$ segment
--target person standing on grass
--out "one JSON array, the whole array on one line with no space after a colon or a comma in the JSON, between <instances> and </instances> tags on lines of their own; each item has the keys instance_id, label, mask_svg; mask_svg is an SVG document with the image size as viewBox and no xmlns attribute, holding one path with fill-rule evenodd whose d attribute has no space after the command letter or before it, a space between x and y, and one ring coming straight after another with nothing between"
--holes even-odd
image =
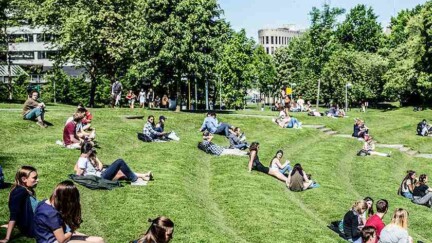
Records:
<instances>
[{"instance_id":1,"label":"person standing on grass","mask_svg":"<svg viewBox=\"0 0 432 243\"><path fill-rule=\"evenodd\" d=\"M407 210L401 208L397 208L392 216L391 223L383 228L380 235L379 243L402 243L400 242L409 243L413 243L413 239L408 233L408 214Z\"/></svg>"},{"instance_id":2,"label":"person standing on grass","mask_svg":"<svg viewBox=\"0 0 432 243\"><path fill-rule=\"evenodd\" d=\"M112 84L111 97L112 95L112 107L119 106L120 104L122 88L123 88L121 83L117 80Z\"/></svg>"},{"instance_id":3,"label":"person standing on grass","mask_svg":"<svg viewBox=\"0 0 432 243\"><path fill-rule=\"evenodd\" d=\"M423 175L420 175L419 179L414 189L413 194L413 200L412 200L415 204L424 205L428 207L432 207L432 188L431 188L427 185L428 181L428 176L425 174L421 174Z\"/></svg>"},{"instance_id":4,"label":"person standing on grass","mask_svg":"<svg viewBox=\"0 0 432 243\"><path fill-rule=\"evenodd\" d=\"M141 89L139 93L138 98L140 103L140 107L143 108L145 107L146 98L146 94L144 90L145 89Z\"/></svg>"},{"instance_id":5,"label":"person standing on grass","mask_svg":"<svg viewBox=\"0 0 432 243\"><path fill-rule=\"evenodd\" d=\"M362 225L363 227L362 222L361 215L366 211L368 207L366 202L364 200L360 200L360 201L355 202L351 209L345 215L343 221L343 227L344 235L348 242L358 243L362 243L361 233Z\"/></svg>"},{"instance_id":6,"label":"person standing on grass","mask_svg":"<svg viewBox=\"0 0 432 243\"><path fill-rule=\"evenodd\" d=\"M130 109L134 109L134 105L136 97L135 93L131 90L129 90L127 96L126 94L126 99L128 102Z\"/></svg>"},{"instance_id":7,"label":"person standing on grass","mask_svg":"<svg viewBox=\"0 0 432 243\"><path fill-rule=\"evenodd\" d=\"M37 120L37 124L42 127L45 128L47 127L44 120L45 107L46 107L44 103L42 102L38 102L39 94L37 91L32 91L30 95L26 101L25 101L22 113L24 121L25 120Z\"/></svg>"},{"instance_id":8,"label":"person standing on grass","mask_svg":"<svg viewBox=\"0 0 432 243\"><path fill-rule=\"evenodd\" d=\"M250 173L253 169L254 170L270 175L286 183L288 183L288 178L279 172L274 170L270 170L269 168L264 166L260 161L258 154L260 146L258 142L252 142L249 148L249 157L248 170Z\"/></svg>"},{"instance_id":9,"label":"person standing on grass","mask_svg":"<svg viewBox=\"0 0 432 243\"><path fill-rule=\"evenodd\" d=\"M388 201L384 199L381 199L376 202L376 207L377 213L370 217L367 221L365 225L366 226L365 228L370 226L375 228L376 230L376 241L373 243L377 243L380 238L380 235L382 230L385 226L385 225L382 219L383 219L388 210Z\"/></svg>"},{"instance_id":10,"label":"person standing on grass","mask_svg":"<svg viewBox=\"0 0 432 243\"><path fill-rule=\"evenodd\" d=\"M15 178L15 182L11 190L9 197L9 208L10 216L6 234L5 238L2 240L0 240L0 243L4 243L9 242L11 238L12 232L15 226L19 229L20 233L27 237L32 238L34 237L33 224L34 213L37 203L38 203L34 189L35 189L38 183L38 174L35 168L30 166L22 166L17 172Z\"/></svg>"},{"instance_id":11,"label":"person standing on grass","mask_svg":"<svg viewBox=\"0 0 432 243\"><path fill-rule=\"evenodd\" d=\"M147 97L148 105L149 109L155 108L154 107L154 100L155 96L154 92L152 88L150 88L147 93Z\"/></svg>"},{"instance_id":12,"label":"person standing on grass","mask_svg":"<svg viewBox=\"0 0 432 243\"><path fill-rule=\"evenodd\" d=\"M63 243L71 241L76 242L86 242L103 243L104 241L101 237L87 236L76 232L82 223L81 212L80 195L76 186L70 181L63 181L57 185L49 199L41 202L37 205L34 217L34 222L36 241L38 243Z\"/></svg>"},{"instance_id":13,"label":"person standing on grass","mask_svg":"<svg viewBox=\"0 0 432 243\"><path fill-rule=\"evenodd\" d=\"M133 243L167 243L172 239L174 231L174 224L169 218L162 216L159 217L155 219L149 219L148 222L150 223L150 227L148 229L146 233L137 240L130 242Z\"/></svg>"}]
</instances>

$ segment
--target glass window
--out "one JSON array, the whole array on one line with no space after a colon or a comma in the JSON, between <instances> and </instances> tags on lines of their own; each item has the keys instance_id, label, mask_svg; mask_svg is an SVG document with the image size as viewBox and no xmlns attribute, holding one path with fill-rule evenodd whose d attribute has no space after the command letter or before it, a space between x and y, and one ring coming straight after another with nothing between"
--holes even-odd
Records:
<instances>
[{"instance_id":1,"label":"glass window","mask_svg":"<svg viewBox=\"0 0 432 243\"><path fill-rule=\"evenodd\" d=\"M42 34L37 34L37 42L48 42L53 41L55 37L54 36L54 35L47 33L40 33Z\"/></svg>"},{"instance_id":2,"label":"glass window","mask_svg":"<svg viewBox=\"0 0 432 243\"><path fill-rule=\"evenodd\" d=\"M266 36L266 44L269 44L269 36Z\"/></svg>"},{"instance_id":3,"label":"glass window","mask_svg":"<svg viewBox=\"0 0 432 243\"><path fill-rule=\"evenodd\" d=\"M34 41L33 34L11 34L10 37L10 42L13 43L19 43L28 42L32 42Z\"/></svg>"},{"instance_id":4,"label":"glass window","mask_svg":"<svg viewBox=\"0 0 432 243\"><path fill-rule=\"evenodd\" d=\"M274 36L271 36L271 44L274 44Z\"/></svg>"},{"instance_id":5,"label":"glass window","mask_svg":"<svg viewBox=\"0 0 432 243\"><path fill-rule=\"evenodd\" d=\"M269 47L266 47L266 53L269 54Z\"/></svg>"},{"instance_id":6,"label":"glass window","mask_svg":"<svg viewBox=\"0 0 432 243\"><path fill-rule=\"evenodd\" d=\"M279 37L275 36L275 44L278 44L278 38Z\"/></svg>"},{"instance_id":7,"label":"glass window","mask_svg":"<svg viewBox=\"0 0 432 243\"><path fill-rule=\"evenodd\" d=\"M274 47L271 47L271 54L275 53L274 52Z\"/></svg>"},{"instance_id":8,"label":"glass window","mask_svg":"<svg viewBox=\"0 0 432 243\"><path fill-rule=\"evenodd\" d=\"M11 59L14 60L30 59L34 59L34 52L30 51L25 51L21 52L10 52Z\"/></svg>"},{"instance_id":9,"label":"glass window","mask_svg":"<svg viewBox=\"0 0 432 243\"><path fill-rule=\"evenodd\" d=\"M38 59L53 59L55 56L56 52L54 51L41 51L39 52L38 53Z\"/></svg>"}]
</instances>

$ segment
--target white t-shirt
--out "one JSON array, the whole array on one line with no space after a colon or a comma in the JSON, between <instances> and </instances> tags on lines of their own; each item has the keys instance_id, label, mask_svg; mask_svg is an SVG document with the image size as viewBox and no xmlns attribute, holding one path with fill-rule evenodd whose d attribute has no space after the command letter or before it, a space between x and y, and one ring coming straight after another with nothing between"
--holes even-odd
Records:
<instances>
[{"instance_id":1,"label":"white t-shirt","mask_svg":"<svg viewBox=\"0 0 432 243\"><path fill-rule=\"evenodd\" d=\"M94 175L100 177L101 175L101 171L98 171L93 165L88 158L80 157L78 160L77 165L78 163L78 167L84 171L84 176L89 175Z\"/></svg>"},{"instance_id":2,"label":"white t-shirt","mask_svg":"<svg viewBox=\"0 0 432 243\"><path fill-rule=\"evenodd\" d=\"M401 187L402 192L409 192L409 188L408 186L412 184L410 179L406 180L402 185L402 189Z\"/></svg>"},{"instance_id":3,"label":"white t-shirt","mask_svg":"<svg viewBox=\"0 0 432 243\"><path fill-rule=\"evenodd\" d=\"M303 106L305 102L303 99L298 99L297 102L298 105Z\"/></svg>"}]
</instances>

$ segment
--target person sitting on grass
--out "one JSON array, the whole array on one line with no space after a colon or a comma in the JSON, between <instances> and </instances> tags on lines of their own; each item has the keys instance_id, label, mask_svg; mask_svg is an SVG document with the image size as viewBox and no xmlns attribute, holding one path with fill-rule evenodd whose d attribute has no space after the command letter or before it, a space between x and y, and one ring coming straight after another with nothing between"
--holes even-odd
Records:
<instances>
[{"instance_id":1,"label":"person sitting on grass","mask_svg":"<svg viewBox=\"0 0 432 243\"><path fill-rule=\"evenodd\" d=\"M77 149L81 148L81 142L82 142L77 135L76 128L77 124L81 122L83 116L77 113L74 113L72 121L67 122L63 130L63 144L66 148L73 149Z\"/></svg>"},{"instance_id":2,"label":"person sitting on grass","mask_svg":"<svg viewBox=\"0 0 432 243\"><path fill-rule=\"evenodd\" d=\"M172 239L174 231L174 224L169 218L162 216L161 216L154 219L149 219L150 226L144 235L142 236L137 240L130 242L133 243L167 243Z\"/></svg>"},{"instance_id":3,"label":"person sitting on grass","mask_svg":"<svg viewBox=\"0 0 432 243\"><path fill-rule=\"evenodd\" d=\"M15 182L9 195L9 201L8 203L10 215L9 221L5 238L0 241L0 243L5 243L11 240L12 232L15 226L19 229L20 233L25 236L30 238L34 238L33 223L34 211L38 202L36 198L35 189L38 183L38 174L35 168L30 166L22 166L17 172L15 176Z\"/></svg>"},{"instance_id":4,"label":"person sitting on grass","mask_svg":"<svg viewBox=\"0 0 432 243\"><path fill-rule=\"evenodd\" d=\"M273 158L270 163L270 170L275 170L284 175L285 177L285 174L290 172L291 170L290 162L288 159L283 165L281 161L283 156L283 152L282 150L278 150Z\"/></svg>"},{"instance_id":5,"label":"person sitting on grass","mask_svg":"<svg viewBox=\"0 0 432 243\"><path fill-rule=\"evenodd\" d=\"M374 215L373 205L374 201L371 197L368 196L363 199L366 203L368 207L367 209L362 216L363 222L363 226L369 218L370 217L373 215Z\"/></svg>"},{"instance_id":6,"label":"person sitting on grass","mask_svg":"<svg viewBox=\"0 0 432 243\"><path fill-rule=\"evenodd\" d=\"M413 197L412 202L416 204L428 206L426 207L432 207L432 188L431 188L427 185L428 181L428 176L425 174L421 174L417 183L413 191Z\"/></svg>"},{"instance_id":7,"label":"person sitting on grass","mask_svg":"<svg viewBox=\"0 0 432 243\"><path fill-rule=\"evenodd\" d=\"M306 190L314 187L315 183L311 180L311 176L306 174L302 167L298 162L297 164L295 164L293 168L289 174L287 181L288 183L288 188L292 191L293 191L297 192Z\"/></svg>"},{"instance_id":8,"label":"person sitting on grass","mask_svg":"<svg viewBox=\"0 0 432 243\"><path fill-rule=\"evenodd\" d=\"M373 226L366 226L361 230L361 234L362 242L365 243L377 243L378 241L376 230Z\"/></svg>"},{"instance_id":9,"label":"person sitting on grass","mask_svg":"<svg viewBox=\"0 0 432 243\"><path fill-rule=\"evenodd\" d=\"M160 133L164 132L164 128L165 122L167 118L166 117L162 115L162 116L159 117L159 122L155 125L155 129L154 130L158 132L162 132Z\"/></svg>"},{"instance_id":10,"label":"person sitting on grass","mask_svg":"<svg viewBox=\"0 0 432 243\"><path fill-rule=\"evenodd\" d=\"M392 216L391 223L383 228L380 235L380 243L401 243L399 242L413 243L413 239L408 233L408 214L407 210L401 208L397 208Z\"/></svg>"},{"instance_id":11,"label":"person sitting on grass","mask_svg":"<svg viewBox=\"0 0 432 243\"><path fill-rule=\"evenodd\" d=\"M374 155L386 157L390 157L390 154L378 152L375 151L375 143L371 135L365 135L364 140L365 140L363 148L363 150L367 152L368 155Z\"/></svg>"},{"instance_id":12,"label":"person sitting on grass","mask_svg":"<svg viewBox=\"0 0 432 243\"><path fill-rule=\"evenodd\" d=\"M45 106L45 104L37 101L39 96L39 94L37 91L33 91L30 93L30 97L25 101L22 113L24 121L25 120L37 120L37 124L45 129L47 126L44 120Z\"/></svg>"},{"instance_id":13,"label":"person sitting on grass","mask_svg":"<svg viewBox=\"0 0 432 243\"><path fill-rule=\"evenodd\" d=\"M216 117L216 113L214 112L208 112L206 117L199 131L202 132L207 131L212 134L216 134L223 135L226 137L228 137L230 133L234 133L232 130L234 127L229 124L225 123L219 123Z\"/></svg>"},{"instance_id":14,"label":"person sitting on grass","mask_svg":"<svg viewBox=\"0 0 432 243\"><path fill-rule=\"evenodd\" d=\"M243 140L242 139L243 137L241 131L239 127L236 127L233 129L234 133L230 133L228 139L229 137L230 144L230 148L234 148L242 150L247 149L249 145Z\"/></svg>"},{"instance_id":15,"label":"person sitting on grass","mask_svg":"<svg viewBox=\"0 0 432 243\"><path fill-rule=\"evenodd\" d=\"M400 195L404 197L409 199L413 199L413 195L414 187L417 182L416 176L416 172L412 170L408 170L406 175L402 182L401 182L400 186L398 190L398 195Z\"/></svg>"},{"instance_id":16,"label":"person sitting on grass","mask_svg":"<svg viewBox=\"0 0 432 243\"><path fill-rule=\"evenodd\" d=\"M152 179L151 171L145 174L138 173L134 173L123 159L118 159L108 166L109 167L103 168L102 162L98 159L96 155L96 151L90 143L84 143L81 149L81 154L75 166L76 175L93 175L108 180L114 180L125 179L131 181L131 185L138 186L142 186L146 185L148 181Z\"/></svg>"},{"instance_id":17,"label":"person sitting on grass","mask_svg":"<svg viewBox=\"0 0 432 243\"><path fill-rule=\"evenodd\" d=\"M365 225L365 229L367 227L372 227L376 229L376 240L374 243L376 242L380 239L380 235L382 230L385 226L385 225L382 219L383 219L388 210L388 201L384 199L381 199L377 201L376 206L377 213L371 216L367 221Z\"/></svg>"},{"instance_id":18,"label":"person sitting on grass","mask_svg":"<svg viewBox=\"0 0 432 243\"><path fill-rule=\"evenodd\" d=\"M250 172L253 170L255 170L272 176L287 184L289 179L277 170L267 168L260 161L258 154L260 146L258 142L252 142L249 148L249 156L248 171Z\"/></svg>"},{"instance_id":19,"label":"person sitting on grass","mask_svg":"<svg viewBox=\"0 0 432 243\"><path fill-rule=\"evenodd\" d=\"M353 133L352 136L358 138L364 138L367 134L368 136L369 131L368 127L366 127L365 123L361 119L357 118L356 117L355 122L353 129Z\"/></svg>"},{"instance_id":20,"label":"person sitting on grass","mask_svg":"<svg viewBox=\"0 0 432 243\"><path fill-rule=\"evenodd\" d=\"M203 141L202 141L198 143L198 148L209 154L218 156L223 155L230 155L245 156L248 154L244 151L242 151L238 149L233 149L225 148L215 144L212 142L213 136L212 134L207 131L203 133Z\"/></svg>"},{"instance_id":21,"label":"person sitting on grass","mask_svg":"<svg viewBox=\"0 0 432 243\"><path fill-rule=\"evenodd\" d=\"M279 126L283 128L284 127L288 124L289 120L289 112L288 108L286 108L282 106L280 106L279 109L279 115L276 119L272 119L272 121L279 125Z\"/></svg>"},{"instance_id":22,"label":"person sitting on grass","mask_svg":"<svg viewBox=\"0 0 432 243\"><path fill-rule=\"evenodd\" d=\"M82 110L84 113L84 117L81 122L82 124L82 130L85 131L89 130L91 126L91 121L92 123L93 116L87 108L81 103L79 103L77 109L78 110Z\"/></svg>"},{"instance_id":23,"label":"person sitting on grass","mask_svg":"<svg viewBox=\"0 0 432 243\"><path fill-rule=\"evenodd\" d=\"M85 126L85 125L83 122L84 119L86 119L86 109L84 108L78 108L75 114L74 115L81 118L76 124L75 128L76 132L76 136L80 139L81 142L86 141L93 141L96 135L95 132L96 132L95 129L92 129L92 131L86 131Z\"/></svg>"},{"instance_id":24,"label":"person sitting on grass","mask_svg":"<svg viewBox=\"0 0 432 243\"><path fill-rule=\"evenodd\" d=\"M344 215L343 224L343 229L345 238L350 242L358 243L362 243L361 234L361 230L363 226L361 223L362 222L361 217L362 214L366 211L368 207L366 202L363 200L359 200L361 201L356 201L350 210Z\"/></svg>"},{"instance_id":25,"label":"person sitting on grass","mask_svg":"<svg viewBox=\"0 0 432 243\"><path fill-rule=\"evenodd\" d=\"M156 130L155 129L154 115L149 115L146 124L144 125L143 132L144 136L145 136L150 140L148 141L152 141L156 139L165 139L166 135L168 135L168 133L164 132L160 132Z\"/></svg>"},{"instance_id":26,"label":"person sitting on grass","mask_svg":"<svg viewBox=\"0 0 432 243\"><path fill-rule=\"evenodd\" d=\"M63 181L57 185L49 199L39 203L36 208L34 218L35 237L37 243L48 243L83 242L90 242L99 243L104 241L101 237L87 236L76 232L82 223L80 197L79 191L72 181Z\"/></svg>"}]
</instances>

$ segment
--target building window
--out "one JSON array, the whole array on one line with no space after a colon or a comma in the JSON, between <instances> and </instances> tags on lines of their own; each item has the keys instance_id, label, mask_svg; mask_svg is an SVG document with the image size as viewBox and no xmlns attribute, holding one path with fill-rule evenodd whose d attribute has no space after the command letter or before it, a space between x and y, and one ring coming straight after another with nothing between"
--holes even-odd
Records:
<instances>
[{"instance_id":1,"label":"building window","mask_svg":"<svg viewBox=\"0 0 432 243\"><path fill-rule=\"evenodd\" d=\"M278 44L278 38L279 37L275 36L275 44Z\"/></svg>"},{"instance_id":2,"label":"building window","mask_svg":"<svg viewBox=\"0 0 432 243\"><path fill-rule=\"evenodd\" d=\"M271 54L275 53L274 52L274 47L271 47Z\"/></svg>"},{"instance_id":3,"label":"building window","mask_svg":"<svg viewBox=\"0 0 432 243\"><path fill-rule=\"evenodd\" d=\"M269 54L269 47L266 47L266 53Z\"/></svg>"},{"instance_id":4,"label":"building window","mask_svg":"<svg viewBox=\"0 0 432 243\"><path fill-rule=\"evenodd\" d=\"M33 34L11 34L10 37L10 42L13 43L19 43L28 42L32 42L34 41Z\"/></svg>"},{"instance_id":5,"label":"building window","mask_svg":"<svg viewBox=\"0 0 432 243\"><path fill-rule=\"evenodd\" d=\"M282 44L281 39L281 37L279 37L279 44Z\"/></svg>"},{"instance_id":6,"label":"building window","mask_svg":"<svg viewBox=\"0 0 432 243\"><path fill-rule=\"evenodd\" d=\"M266 44L269 44L269 36L266 36Z\"/></svg>"},{"instance_id":7,"label":"building window","mask_svg":"<svg viewBox=\"0 0 432 243\"><path fill-rule=\"evenodd\" d=\"M30 51L25 51L21 52L10 52L11 59L14 60L30 59L34 59L34 52Z\"/></svg>"},{"instance_id":8,"label":"building window","mask_svg":"<svg viewBox=\"0 0 432 243\"><path fill-rule=\"evenodd\" d=\"M39 51L38 54L38 59L53 59L55 56L56 52L54 51Z\"/></svg>"},{"instance_id":9,"label":"building window","mask_svg":"<svg viewBox=\"0 0 432 243\"><path fill-rule=\"evenodd\" d=\"M37 42L50 42L54 40L54 35L46 33L41 33L43 34L37 34Z\"/></svg>"},{"instance_id":10,"label":"building window","mask_svg":"<svg viewBox=\"0 0 432 243\"><path fill-rule=\"evenodd\" d=\"M271 44L274 44L274 36L271 36Z\"/></svg>"}]
</instances>

